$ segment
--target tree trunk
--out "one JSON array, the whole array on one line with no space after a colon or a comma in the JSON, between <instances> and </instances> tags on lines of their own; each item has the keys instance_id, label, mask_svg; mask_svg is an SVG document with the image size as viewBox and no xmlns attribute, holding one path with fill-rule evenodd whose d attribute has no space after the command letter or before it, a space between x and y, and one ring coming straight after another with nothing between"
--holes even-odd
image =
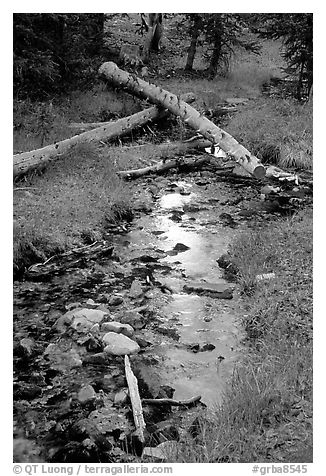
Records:
<instances>
[{"instance_id":1,"label":"tree trunk","mask_svg":"<svg viewBox=\"0 0 326 476\"><path fill-rule=\"evenodd\" d=\"M143 55L143 59L146 64L149 60L150 52L153 51L158 52L160 48L160 45L163 33L163 17L162 13L150 13L149 16L147 35L146 35Z\"/></svg>"},{"instance_id":2,"label":"tree trunk","mask_svg":"<svg viewBox=\"0 0 326 476\"><path fill-rule=\"evenodd\" d=\"M68 151L77 144L110 139L127 134L133 129L141 126L150 121L157 120L166 116L168 111L155 106L144 110L131 116L126 117L114 122L105 123L100 127L83 133L53 144L44 147L39 149L14 155L13 160L13 171L14 179L33 169L43 166L49 162L56 159L60 156ZM195 98L191 92L183 96L186 101L191 101Z\"/></svg>"},{"instance_id":3,"label":"tree trunk","mask_svg":"<svg viewBox=\"0 0 326 476\"><path fill-rule=\"evenodd\" d=\"M217 70L219 64L221 52L221 38L218 31L216 31L215 36L212 54L210 61L209 67L208 68L208 72L210 77L213 78L216 76Z\"/></svg>"},{"instance_id":4,"label":"tree trunk","mask_svg":"<svg viewBox=\"0 0 326 476\"><path fill-rule=\"evenodd\" d=\"M119 69L115 63L111 62L107 62L102 65L99 70L99 74L117 86L122 87L136 94L141 95L156 104L167 109L174 114L182 118L183 121L196 130L196 132L211 141L212 144L216 144L241 165L252 175L257 178L263 178L265 174L265 169L261 162L244 147L237 142L232 136L218 127L192 107L187 104L179 97L157 86L150 84Z\"/></svg>"},{"instance_id":5,"label":"tree trunk","mask_svg":"<svg viewBox=\"0 0 326 476\"><path fill-rule=\"evenodd\" d=\"M187 59L185 67L186 72L187 71L191 71L193 68L193 64L196 52L197 45L197 41L200 33L201 19L200 15L196 14L194 14L194 19L191 38L191 42L188 50Z\"/></svg>"}]
</instances>

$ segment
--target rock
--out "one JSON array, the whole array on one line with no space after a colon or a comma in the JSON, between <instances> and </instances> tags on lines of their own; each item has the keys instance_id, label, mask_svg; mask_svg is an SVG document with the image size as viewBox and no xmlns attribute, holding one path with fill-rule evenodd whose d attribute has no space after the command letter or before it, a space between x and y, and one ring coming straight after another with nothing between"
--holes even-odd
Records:
<instances>
[{"instance_id":1,"label":"rock","mask_svg":"<svg viewBox=\"0 0 326 476\"><path fill-rule=\"evenodd\" d=\"M82 366L82 361L77 351L73 348L68 349L64 342L53 343L49 344L45 350L44 354L51 363L51 368L62 371L67 371L72 368L77 368Z\"/></svg>"},{"instance_id":2,"label":"rock","mask_svg":"<svg viewBox=\"0 0 326 476\"><path fill-rule=\"evenodd\" d=\"M96 397L96 393L94 389L91 385L86 385L79 390L78 395L77 397L80 403L86 403L95 399Z\"/></svg>"},{"instance_id":3,"label":"rock","mask_svg":"<svg viewBox=\"0 0 326 476\"><path fill-rule=\"evenodd\" d=\"M79 332L84 332L82 331L88 330L92 328L94 324L100 324L104 319L107 315L107 313L97 309L95 310L91 309L84 308L80 309L69 311L62 317L70 321L70 326Z\"/></svg>"},{"instance_id":4,"label":"rock","mask_svg":"<svg viewBox=\"0 0 326 476\"><path fill-rule=\"evenodd\" d=\"M128 388L123 388L125 389L121 389L118 393L115 394L114 401L114 405L116 406L120 406L124 405L127 401L129 397L129 392Z\"/></svg>"},{"instance_id":5,"label":"rock","mask_svg":"<svg viewBox=\"0 0 326 476\"><path fill-rule=\"evenodd\" d=\"M210 183L208 182L210 181L204 180L198 179L200 180L196 180L195 183L196 185L200 186L204 186Z\"/></svg>"},{"instance_id":6,"label":"rock","mask_svg":"<svg viewBox=\"0 0 326 476\"><path fill-rule=\"evenodd\" d=\"M199 352L200 346L198 343L193 343L195 344L190 344L186 347L190 348L188 349L195 353Z\"/></svg>"},{"instance_id":7,"label":"rock","mask_svg":"<svg viewBox=\"0 0 326 476\"><path fill-rule=\"evenodd\" d=\"M30 357L33 353L35 349L35 343L33 339L29 338L22 338L20 342L15 351L16 354L22 357Z\"/></svg>"},{"instance_id":8,"label":"rock","mask_svg":"<svg viewBox=\"0 0 326 476\"><path fill-rule=\"evenodd\" d=\"M107 365L109 360L108 358L108 354L104 353L106 352L101 352L88 356L86 356L83 360L83 364L88 365L86 364L95 365Z\"/></svg>"},{"instance_id":9,"label":"rock","mask_svg":"<svg viewBox=\"0 0 326 476\"><path fill-rule=\"evenodd\" d=\"M232 262L231 260L231 256L227 253L222 255L218 258L217 262L220 268L221 267L223 269L227 268Z\"/></svg>"},{"instance_id":10,"label":"rock","mask_svg":"<svg viewBox=\"0 0 326 476\"><path fill-rule=\"evenodd\" d=\"M110 315L110 311L107 306L106 306L103 304L99 304L97 308L97 311L101 311L105 313L108 317Z\"/></svg>"},{"instance_id":11,"label":"rock","mask_svg":"<svg viewBox=\"0 0 326 476\"><path fill-rule=\"evenodd\" d=\"M101 327L101 330L107 332L113 332L123 334L128 337L132 337L134 333L134 330L132 326L128 324L124 324L116 321L111 321L113 322L104 322Z\"/></svg>"},{"instance_id":12,"label":"rock","mask_svg":"<svg viewBox=\"0 0 326 476\"><path fill-rule=\"evenodd\" d=\"M142 457L148 457L157 461L165 461L169 460L171 462L177 458L178 450L178 443L174 439L170 441L166 441L162 443L155 447L145 447L142 454Z\"/></svg>"},{"instance_id":13,"label":"rock","mask_svg":"<svg viewBox=\"0 0 326 476\"><path fill-rule=\"evenodd\" d=\"M85 343L87 351L90 352L100 352L103 350L103 346L102 342L98 341L100 340L91 335L86 341Z\"/></svg>"},{"instance_id":14,"label":"rock","mask_svg":"<svg viewBox=\"0 0 326 476\"><path fill-rule=\"evenodd\" d=\"M214 350L215 349L215 345L214 345L210 343L207 343L203 345L200 349L201 352L210 351Z\"/></svg>"},{"instance_id":15,"label":"rock","mask_svg":"<svg viewBox=\"0 0 326 476\"><path fill-rule=\"evenodd\" d=\"M139 345L128 337L122 334L118 334L114 332L109 332L104 335L103 339L103 343L108 345L104 348L104 352L114 355L126 355L137 353L140 349Z\"/></svg>"},{"instance_id":16,"label":"rock","mask_svg":"<svg viewBox=\"0 0 326 476\"><path fill-rule=\"evenodd\" d=\"M233 289L229 286L225 284L213 283L205 283L195 282L184 285L183 290L190 293L195 292L193 293L202 294L208 295L215 298L224 299L232 299L233 295Z\"/></svg>"},{"instance_id":17,"label":"rock","mask_svg":"<svg viewBox=\"0 0 326 476\"><path fill-rule=\"evenodd\" d=\"M128 324L131 326L135 329L143 329L146 324L144 320L144 317L138 312L132 310L130 311L126 311L124 315L121 316L121 318L119 317L121 323L124 324Z\"/></svg>"},{"instance_id":18,"label":"rock","mask_svg":"<svg viewBox=\"0 0 326 476\"><path fill-rule=\"evenodd\" d=\"M141 283L138 279L135 279L132 283L129 293L129 295L131 298L135 298L140 297L143 293L143 289Z\"/></svg>"},{"instance_id":19,"label":"rock","mask_svg":"<svg viewBox=\"0 0 326 476\"><path fill-rule=\"evenodd\" d=\"M267 195L279 192L282 189L279 187L275 187L271 185L266 185L261 188L261 194L266 195Z\"/></svg>"},{"instance_id":20,"label":"rock","mask_svg":"<svg viewBox=\"0 0 326 476\"><path fill-rule=\"evenodd\" d=\"M98 304L94 302L94 300L90 298L90 299L87 300L86 303L87 308L92 309L93 309L97 308Z\"/></svg>"},{"instance_id":21,"label":"rock","mask_svg":"<svg viewBox=\"0 0 326 476\"><path fill-rule=\"evenodd\" d=\"M66 305L65 304L65 309L68 311L72 310L76 308L82 307L81 303L77 302L72 302L74 303L70 303Z\"/></svg>"},{"instance_id":22,"label":"rock","mask_svg":"<svg viewBox=\"0 0 326 476\"><path fill-rule=\"evenodd\" d=\"M232 257L228 254L223 254L217 261L219 266L223 269L225 270L225 278L231 280L238 274L239 270L236 264L232 262Z\"/></svg>"},{"instance_id":23,"label":"rock","mask_svg":"<svg viewBox=\"0 0 326 476\"><path fill-rule=\"evenodd\" d=\"M108 305L111 306L117 306L123 303L123 301L122 297L118 296L111 296L109 300L108 301Z\"/></svg>"},{"instance_id":24,"label":"rock","mask_svg":"<svg viewBox=\"0 0 326 476\"><path fill-rule=\"evenodd\" d=\"M182 243L178 243L174 246L173 250L177 251L178 252L184 252L190 249L191 248L187 246Z\"/></svg>"},{"instance_id":25,"label":"rock","mask_svg":"<svg viewBox=\"0 0 326 476\"><path fill-rule=\"evenodd\" d=\"M88 420L93 421L96 425L101 433L105 435L119 430L119 433L125 432L127 434L134 430L133 423L129 422L128 418L126 416L126 412L122 409L117 413L117 408L113 406L113 404L106 403L104 407L97 410L92 411L88 416Z\"/></svg>"},{"instance_id":26,"label":"rock","mask_svg":"<svg viewBox=\"0 0 326 476\"><path fill-rule=\"evenodd\" d=\"M138 336L134 337L134 338L140 347L141 349L146 348L152 345L152 343L141 337Z\"/></svg>"},{"instance_id":27,"label":"rock","mask_svg":"<svg viewBox=\"0 0 326 476\"><path fill-rule=\"evenodd\" d=\"M156 328L157 332L158 332L169 337L170 337L175 340L179 340L180 337L176 329L169 327L169 328L162 326Z\"/></svg>"},{"instance_id":28,"label":"rock","mask_svg":"<svg viewBox=\"0 0 326 476\"><path fill-rule=\"evenodd\" d=\"M223 213L219 215L220 220L224 226L227 226L234 227L237 225L235 221L231 215L227 213Z\"/></svg>"}]
</instances>

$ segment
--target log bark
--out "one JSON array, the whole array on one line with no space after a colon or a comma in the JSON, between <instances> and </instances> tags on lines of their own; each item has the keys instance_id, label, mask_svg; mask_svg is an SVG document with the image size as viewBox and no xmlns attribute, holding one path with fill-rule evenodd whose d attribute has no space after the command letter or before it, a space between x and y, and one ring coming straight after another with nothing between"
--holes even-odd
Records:
<instances>
[{"instance_id":1,"label":"log bark","mask_svg":"<svg viewBox=\"0 0 326 476\"><path fill-rule=\"evenodd\" d=\"M14 155L13 160L13 174L15 179L31 170L45 165L68 151L77 144L84 143L97 142L103 140L109 140L113 138L127 134L132 130L145 124L150 121L159 120L167 115L168 111L156 106L145 109L136 114L118 120L113 122L104 123L101 127L76 135L68 139L63 140L39 149ZM184 100L191 102L195 99L193 93L184 94Z\"/></svg>"},{"instance_id":2,"label":"log bark","mask_svg":"<svg viewBox=\"0 0 326 476\"><path fill-rule=\"evenodd\" d=\"M190 160L185 160L181 158L174 159L164 162L160 162L157 164L138 169L122 171L116 172L119 176L125 179L133 179L138 178L145 175L154 173L156 174L160 174L170 169L184 167L197 168L201 167L205 163L210 162L211 158L208 156L197 158Z\"/></svg>"},{"instance_id":3,"label":"log bark","mask_svg":"<svg viewBox=\"0 0 326 476\"><path fill-rule=\"evenodd\" d=\"M118 68L116 64L112 62L107 62L100 67L99 72L101 76L115 85L147 98L155 104L168 109L169 111L178 116L185 122L213 144L216 144L248 171L253 176L260 179L264 177L265 173L265 169L257 157L253 156L245 147L240 144L229 134L218 127L195 109L187 104L180 98L170 92L152 84L150 84L139 78L133 76Z\"/></svg>"},{"instance_id":4,"label":"log bark","mask_svg":"<svg viewBox=\"0 0 326 476\"><path fill-rule=\"evenodd\" d=\"M144 431L146 427L143 415L142 406L141 400L139 395L137 379L132 371L129 360L128 355L125 355L124 361L125 365L125 372L126 378L128 385L133 414L137 434L142 444L145 440L144 435Z\"/></svg>"}]
</instances>

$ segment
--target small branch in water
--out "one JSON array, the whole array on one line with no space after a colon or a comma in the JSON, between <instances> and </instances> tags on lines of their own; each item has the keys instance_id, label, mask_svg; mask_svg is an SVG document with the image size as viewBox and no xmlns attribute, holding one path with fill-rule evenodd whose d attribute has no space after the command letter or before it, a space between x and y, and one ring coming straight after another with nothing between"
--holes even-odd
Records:
<instances>
[{"instance_id":1,"label":"small branch in water","mask_svg":"<svg viewBox=\"0 0 326 476\"><path fill-rule=\"evenodd\" d=\"M142 399L142 403L144 404L155 405L159 405L180 406L190 406L194 405L201 400L201 395L199 395L186 400L176 400L167 398L157 399Z\"/></svg>"}]
</instances>

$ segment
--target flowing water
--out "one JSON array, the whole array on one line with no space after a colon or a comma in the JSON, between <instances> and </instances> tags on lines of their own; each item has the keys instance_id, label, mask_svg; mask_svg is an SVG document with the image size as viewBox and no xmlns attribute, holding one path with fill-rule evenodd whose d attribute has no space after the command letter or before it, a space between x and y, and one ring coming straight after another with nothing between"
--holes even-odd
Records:
<instances>
[{"instance_id":1,"label":"flowing water","mask_svg":"<svg viewBox=\"0 0 326 476\"><path fill-rule=\"evenodd\" d=\"M190 294L183 291L183 285L194 282L227 284L216 261L226 250L235 231L220 224L218 218L219 213L216 203L226 198L221 193L215 190L214 199L209 200L201 187L189 182L176 182L176 186L186 191L187 195L182 195L178 192L166 193L162 195L153 214L143 216L135 222L134 229L124 236L129 244L124 251L127 253L139 248L161 250L168 254L159 262L171 265L173 269L164 277L164 281L174 293L162 303L160 310L161 322L171 329L175 329L180 337L177 343L171 338L165 337L149 351L160 356L160 361L152 369L154 379L158 374L161 383L171 385L175 390L174 398L184 400L200 394L204 403L211 407L219 403L226 385L232 374L236 361L239 357L240 341L242 333L239 321L239 300L235 292L232 300L224 300L202 295ZM200 348L206 344L213 344L214 350L196 351L195 344L199 344ZM174 250L178 243L186 246L179 252Z\"/></svg>"}]
</instances>

